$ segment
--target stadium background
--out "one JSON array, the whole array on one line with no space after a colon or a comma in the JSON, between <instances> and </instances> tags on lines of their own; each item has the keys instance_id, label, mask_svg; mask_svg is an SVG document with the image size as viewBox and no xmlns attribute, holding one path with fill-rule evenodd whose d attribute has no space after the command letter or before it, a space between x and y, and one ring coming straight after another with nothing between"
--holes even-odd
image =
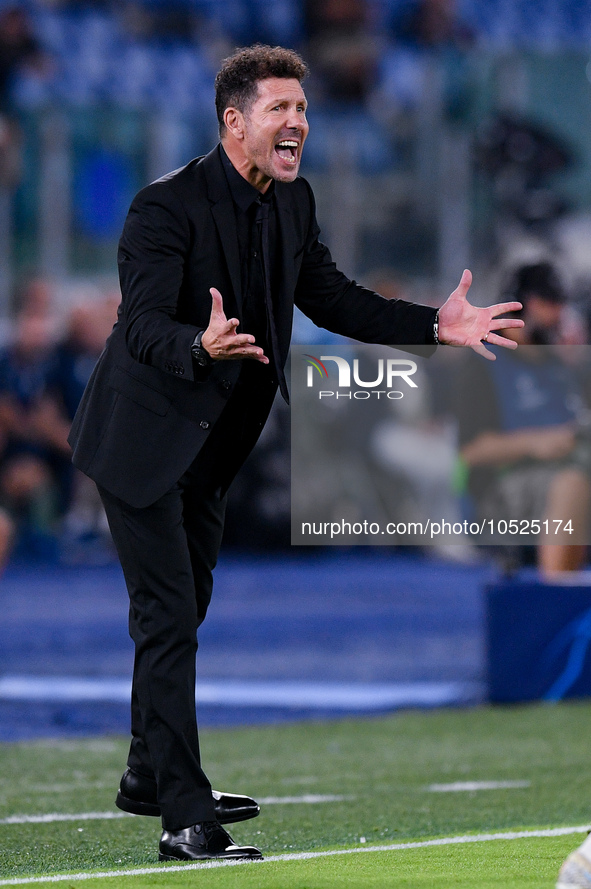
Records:
<instances>
[{"instance_id":1,"label":"stadium background","mask_svg":"<svg viewBox=\"0 0 591 889\"><path fill-rule=\"evenodd\" d=\"M127 730L125 697L132 654L125 630L125 593L102 516L90 489L68 468L62 433L110 324L118 298L115 263L117 241L131 197L143 184L208 150L217 141L212 82L219 63L235 46L261 41L295 46L309 62L310 133L302 170L316 189L320 227L340 267L388 295L439 304L465 266L474 269L474 300L497 299L508 271L520 262L547 258L558 266L566 281L571 342L587 342L591 287L591 144L591 4L586 0L463 0L420 4L405 0L325 0L318 2L243 0L32 1L0 4L0 411L3 421L16 389L25 421L42 400L45 413L33 417L24 435L42 470L15 482L5 428L0 466L1 500L11 527L6 534L0 631L0 734L6 740L44 735ZM234 487L214 607L202 634L201 677L210 683L202 720L214 724L482 701L487 697L486 589L501 583L505 562L489 549L393 547L384 552L289 547L289 416L279 403L259 447ZM294 342L325 344L330 338L297 315ZM518 569L532 580L527 553L518 553ZM11 355L21 346L24 359L15 372ZM231 704L234 693L249 705Z\"/></svg>"}]
</instances>

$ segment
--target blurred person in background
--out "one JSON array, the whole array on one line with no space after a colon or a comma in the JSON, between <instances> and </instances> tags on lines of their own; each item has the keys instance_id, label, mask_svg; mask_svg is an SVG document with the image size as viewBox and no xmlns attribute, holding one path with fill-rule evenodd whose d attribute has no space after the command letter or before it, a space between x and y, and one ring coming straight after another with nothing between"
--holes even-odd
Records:
<instances>
[{"instance_id":1,"label":"blurred person in background","mask_svg":"<svg viewBox=\"0 0 591 889\"><path fill-rule=\"evenodd\" d=\"M386 97L410 109L416 109L426 101L425 90L431 91L429 102L441 91L442 108L448 121L458 121L467 118L473 108L475 84L470 51L475 41L475 35L462 19L456 0L412 0L408 3L394 5L389 20L389 33L393 39L393 44L387 47L382 64L384 80L382 89Z\"/></svg>"},{"instance_id":2,"label":"blurred person in background","mask_svg":"<svg viewBox=\"0 0 591 889\"><path fill-rule=\"evenodd\" d=\"M74 304L70 312L65 335L52 352L44 389L37 401L35 412L35 428L53 452L60 493L59 513L63 517L62 530L64 537L63 542L71 546L75 542L89 546L93 540L107 542L108 530L103 508L95 485L84 475L74 468L71 462L71 449L67 439L74 416L92 372L116 320L119 296L109 294L87 299ZM90 557L91 553L82 546L77 558Z\"/></svg>"},{"instance_id":3,"label":"blurred person in background","mask_svg":"<svg viewBox=\"0 0 591 889\"><path fill-rule=\"evenodd\" d=\"M319 79L319 89L324 100L335 104L342 110L343 106L364 103L375 81L378 50L370 25L370 8L366 0L308 0L304 5L304 28L307 41L307 52L315 73Z\"/></svg>"},{"instance_id":4,"label":"blurred person in background","mask_svg":"<svg viewBox=\"0 0 591 889\"><path fill-rule=\"evenodd\" d=\"M517 301L479 309L466 301L472 275L466 269L457 288L440 310L381 297L340 273L320 239L312 189L298 174L308 127L303 81L308 69L296 52L259 45L241 50L225 61L215 80L220 142L210 153L142 189L132 203L118 248L122 299L117 322L87 387L70 433L74 464L98 484L130 595L130 632L136 645L132 694L132 741L116 804L134 814L161 815L164 830L158 847L161 861L262 857L258 848L236 845L221 825L254 817L260 809L253 799L214 791L201 765L195 706L195 659L198 629L207 613L223 528L227 488L261 434L278 387L288 402L284 368L289 349L294 302L319 326L366 342L465 345L490 358L486 342L513 348L516 344L495 331L523 325L521 320L496 317L521 307Z\"/></svg>"},{"instance_id":5,"label":"blurred person in background","mask_svg":"<svg viewBox=\"0 0 591 889\"><path fill-rule=\"evenodd\" d=\"M11 554L14 540L15 530L14 522L7 509L0 507L0 575L7 564Z\"/></svg>"},{"instance_id":6,"label":"blurred person in background","mask_svg":"<svg viewBox=\"0 0 591 889\"><path fill-rule=\"evenodd\" d=\"M508 294L523 303L524 327L506 333L522 346L517 353L499 355L494 365L471 361L463 367L457 387L460 454L468 475L468 489L474 500L479 518L494 521L544 522L571 521L576 530L577 545L568 545L568 536L548 534L536 547L537 566L547 576L583 568L588 548L581 541L588 534L591 497L591 443L588 436L581 434L581 420L586 413L584 390L574 368L562 360L559 353L546 347L560 342L567 294L552 264L541 262L522 266L514 273ZM519 542L531 543L537 539L532 534ZM503 542L516 542L514 537Z\"/></svg>"},{"instance_id":7,"label":"blurred person in background","mask_svg":"<svg viewBox=\"0 0 591 889\"><path fill-rule=\"evenodd\" d=\"M31 302L27 302L27 293L16 320L13 339L0 353L0 502L11 517L19 535L28 534L40 539L50 534L57 512L57 494L55 464L53 450L44 433L37 425L37 406L45 389L51 365L54 340L54 321L47 308L43 286L31 287Z\"/></svg>"},{"instance_id":8,"label":"blurred person in background","mask_svg":"<svg viewBox=\"0 0 591 889\"><path fill-rule=\"evenodd\" d=\"M75 303L69 313L64 337L59 341L54 349L44 397L48 404L52 401L55 412L62 418L64 435L56 434L57 428L47 431L48 436L54 436L55 447L66 453L71 453L66 440L69 428L91 374L116 320L117 314L118 297L108 295L95 299L88 299Z\"/></svg>"},{"instance_id":9,"label":"blurred person in background","mask_svg":"<svg viewBox=\"0 0 591 889\"><path fill-rule=\"evenodd\" d=\"M20 178L21 160L20 156L21 138L20 128L12 103L11 90L15 76L23 70L44 77L49 67L48 58L34 35L26 9L21 4L11 4L0 10L0 186L15 186Z\"/></svg>"},{"instance_id":10,"label":"blurred person in background","mask_svg":"<svg viewBox=\"0 0 591 889\"><path fill-rule=\"evenodd\" d=\"M435 49L452 48L464 51L472 45L475 37L469 27L464 23L459 14L456 0L416 0L409 5L406 5L393 21L393 34L398 41L422 49Z\"/></svg>"},{"instance_id":11,"label":"blurred person in background","mask_svg":"<svg viewBox=\"0 0 591 889\"><path fill-rule=\"evenodd\" d=\"M10 534L6 522L0 520L0 564L14 542L24 554L38 553L53 557L58 536L58 522L63 519L66 532L78 536L97 533L104 537L107 532L106 519L95 486L71 465L71 450L67 438L72 420L88 380L115 321L118 299L111 296L79 302L70 311L63 339L56 342L57 320L53 310L51 289L43 278L33 278L16 295L18 310L13 337L0 354L0 503L10 524Z\"/></svg>"}]
</instances>

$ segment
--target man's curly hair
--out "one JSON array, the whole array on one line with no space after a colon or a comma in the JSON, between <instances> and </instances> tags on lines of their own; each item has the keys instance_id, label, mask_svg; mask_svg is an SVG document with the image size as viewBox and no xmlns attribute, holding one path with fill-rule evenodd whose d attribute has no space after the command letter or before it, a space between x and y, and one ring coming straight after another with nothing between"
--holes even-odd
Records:
<instances>
[{"instance_id":1,"label":"man's curly hair","mask_svg":"<svg viewBox=\"0 0 591 889\"><path fill-rule=\"evenodd\" d=\"M258 82L267 78L277 78L296 79L301 83L308 74L308 67L297 52L285 48L258 44L253 46L239 49L231 56L224 60L215 80L215 100L220 136L225 132L223 116L227 107L234 107L245 113L254 102L258 93Z\"/></svg>"}]
</instances>

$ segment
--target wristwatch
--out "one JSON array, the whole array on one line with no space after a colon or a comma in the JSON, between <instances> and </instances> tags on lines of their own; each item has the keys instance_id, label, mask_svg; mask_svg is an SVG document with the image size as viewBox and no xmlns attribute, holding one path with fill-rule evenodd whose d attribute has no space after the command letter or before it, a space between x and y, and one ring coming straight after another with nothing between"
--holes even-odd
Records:
<instances>
[{"instance_id":1,"label":"wristwatch","mask_svg":"<svg viewBox=\"0 0 591 889\"><path fill-rule=\"evenodd\" d=\"M207 366L213 362L213 360L207 351L202 345L202 337L206 330L201 330L196 336L191 346L191 352L192 356L198 365L202 367Z\"/></svg>"}]
</instances>

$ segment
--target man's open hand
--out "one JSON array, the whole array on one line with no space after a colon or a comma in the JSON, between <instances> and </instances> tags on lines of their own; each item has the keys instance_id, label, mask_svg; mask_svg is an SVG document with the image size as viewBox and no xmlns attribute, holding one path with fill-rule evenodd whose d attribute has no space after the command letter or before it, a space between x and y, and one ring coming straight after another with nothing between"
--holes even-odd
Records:
<instances>
[{"instance_id":1,"label":"man's open hand","mask_svg":"<svg viewBox=\"0 0 591 889\"><path fill-rule=\"evenodd\" d=\"M441 308L439 314L439 341L444 344L456 346L469 346L477 353L490 360L495 360L495 355L487 349L484 343L501 346L512 349L517 348L517 342L493 332L498 330L523 327L524 323L522 319L505 319L496 317L504 313L518 311L523 307L519 302L508 302L482 308L471 305L466 298L472 281L472 275L469 270L465 270L458 286Z\"/></svg>"},{"instance_id":2,"label":"man's open hand","mask_svg":"<svg viewBox=\"0 0 591 889\"><path fill-rule=\"evenodd\" d=\"M216 288L212 287L210 291L212 298L212 307L209 324L202 336L201 343L213 360L252 359L268 365L269 360L265 355L262 348L255 345L255 337L248 334L237 334L237 328L240 322L235 318L227 319L224 311L222 295Z\"/></svg>"}]
</instances>

